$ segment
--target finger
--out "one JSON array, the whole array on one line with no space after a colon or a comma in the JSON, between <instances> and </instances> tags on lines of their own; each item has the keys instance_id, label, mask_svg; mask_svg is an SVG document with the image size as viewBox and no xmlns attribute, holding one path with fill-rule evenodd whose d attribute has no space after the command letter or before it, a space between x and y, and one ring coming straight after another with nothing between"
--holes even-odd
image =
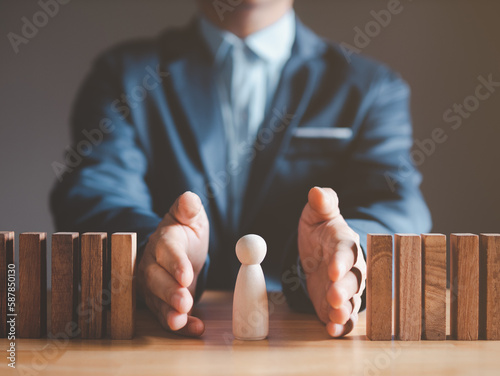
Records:
<instances>
[{"instance_id":1,"label":"finger","mask_svg":"<svg viewBox=\"0 0 500 376\"><path fill-rule=\"evenodd\" d=\"M340 308L343 304L353 297L353 296L358 290L358 280L356 276L353 272L349 271L343 279L334 283L330 285L327 291L326 296L328 302L332 307L336 309Z\"/></svg>"},{"instance_id":2,"label":"finger","mask_svg":"<svg viewBox=\"0 0 500 376\"><path fill-rule=\"evenodd\" d=\"M345 302L337 309L331 308L330 306L329 315L329 320L334 323L336 324L345 325L349 319L352 313L353 309L353 304L350 299L349 301Z\"/></svg>"},{"instance_id":3,"label":"finger","mask_svg":"<svg viewBox=\"0 0 500 376\"><path fill-rule=\"evenodd\" d=\"M359 285L358 294L360 294L364 291L365 287L366 277L366 271L367 273L365 257L362 252L360 247L358 245L358 256L356 261L352 269L352 270L357 276L359 281Z\"/></svg>"},{"instance_id":4,"label":"finger","mask_svg":"<svg viewBox=\"0 0 500 376\"><path fill-rule=\"evenodd\" d=\"M192 316L188 316L187 323L182 329L180 329L177 333L181 335L193 337L197 337L201 336L204 332L205 330L205 326L203 322L203 321L196 317Z\"/></svg>"},{"instance_id":5,"label":"finger","mask_svg":"<svg viewBox=\"0 0 500 376\"><path fill-rule=\"evenodd\" d=\"M329 278L334 282L338 281L344 278L347 272L351 270L355 262L356 257L354 252L357 252L357 244L353 241L342 241L337 244L336 251L332 255L329 263L328 270Z\"/></svg>"},{"instance_id":6,"label":"finger","mask_svg":"<svg viewBox=\"0 0 500 376\"><path fill-rule=\"evenodd\" d=\"M193 281L194 273L192 265L187 255L186 246L180 237L176 237L175 231L170 231L164 235L157 243L155 251L156 262L168 272L181 286L186 287L190 286Z\"/></svg>"},{"instance_id":7,"label":"finger","mask_svg":"<svg viewBox=\"0 0 500 376\"><path fill-rule=\"evenodd\" d=\"M186 313L190 311L193 305L193 299L188 289L179 285L175 279L161 267L157 264L151 264L146 274L146 287L152 294L176 310L180 313Z\"/></svg>"},{"instance_id":8,"label":"finger","mask_svg":"<svg viewBox=\"0 0 500 376\"><path fill-rule=\"evenodd\" d=\"M167 330L172 331L176 331L182 329L186 325L188 320L186 313L180 313L161 300L155 296L149 295L146 299L146 301L151 310L155 313L161 325Z\"/></svg>"},{"instance_id":9,"label":"finger","mask_svg":"<svg viewBox=\"0 0 500 376\"><path fill-rule=\"evenodd\" d=\"M364 276L362 271L355 265L351 270L355 275L358 281L358 289L356 292L356 294L361 294L365 288L365 276Z\"/></svg>"},{"instance_id":10,"label":"finger","mask_svg":"<svg viewBox=\"0 0 500 376\"><path fill-rule=\"evenodd\" d=\"M350 333L354 328L357 323L358 319L358 315L356 314L352 314L348 321L347 321L345 325L338 324L331 322L327 323L326 328L327 331L330 336L335 337L341 337L346 335Z\"/></svg>"},{"instance_id":11,"label":"finger","mask_svg":"<svg viewBox=\"0 0 500 376\"><path fill-rule=\"evenodd\" d=\"M151 295L146 298L146 301L151 310L155 313L160 323L166 330L174 332L181 335L194 337L201 336L205 329L204 323L198 318L177 312L171 307L156 297Z\"/></svg>"},{"instance_id":12,"label":"finger","mask_svg":"<svg viewBox=\"0 0 500 376\"><path fill-rule=\"evenodd\" d=\"M203 322L198 318L185 314L181 314L171 309L169 309L167 305L166 310L166 315L164 321L168 325L164 328L173 331L177 334L185 336L196 337L200 336L204 333L205 327Z\"/></svg>"},{"instance_id":13,"label":"finger","mask_svg":"<svg viewBox=\"0 0 500 376\"><path fill-rule=\"evenodd\" d=\"M362 301L362 299L360 295L356 294L356 296L355 294L351 300L351 302L353 307L352 309L352 313L358 313L361 307Z\"/></svg>"},{"instance_id":14,"label":"finger","mask_svg":"<svg viewBox=\"0 0 500 376\"><path fill-rule=\"evenodd\" d=\"M203 206L201 200L198 195L192 192L188 191L177 198L177 199L170 209L169 213L176 221L183 225L189 226L196 220L198 216L202 211Z\"/></svg>"},{"instance_id":15,"label":"finger","mask_svg":"<svg viewBox=\"0 0 500 376\"><path fill-rule=\"evenodd\" d=\"M168 327L173 331L178 331L184 328L188 321L188 315L185 313L180 313L161 301L162 307L161 313L165 319Z\"/></svg>"},{"instance_id":16,"label":"finger","mask_svg":"<svg viewBox=\"0 0 500 376\"><path fill-rule=\"evenodd\" d=\"M313 187L309 192L308 197L308 203L311 210L308 217L310 223L317 223L334 219L341 215L338 205L338 198L336 193L330 188Z\"/></svg>"}]
</instances>

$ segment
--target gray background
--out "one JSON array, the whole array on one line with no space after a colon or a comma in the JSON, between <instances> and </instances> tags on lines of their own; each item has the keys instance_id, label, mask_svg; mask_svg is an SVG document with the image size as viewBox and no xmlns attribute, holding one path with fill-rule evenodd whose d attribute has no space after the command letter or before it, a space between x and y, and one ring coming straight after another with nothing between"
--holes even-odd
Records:
<instances>
[{"instance_id":1,"label":"gray background","mask_svg":"<svg viewBox=\"0 0 500 376\"><path fill-rule=\"evenodd\" d=\"M500 82L500 2L483 0L412 1L402 0L403 10L363 49L364 53L386 63L402 74L412 87L412 110L416 138L422 140L429 137L435 128L444 128L449 136L421 165L424 176L423 191L432 211L435 232L500 232L500 182L498 172L500 129L499 124L500 88L454 131L443 120L443 113L456 102L460 103L475 91L478 76L491 74ZM114 43L135 37L155 35L166 27L184 24L194 15L195 7L194 0L122 0L118 1L74 0L60 7L59 11L16 55L6 37L9 32L21 33L22 17L30 19L40 8L36 1L0 0L0 230L53 232L53 225L48 206L48 193L55 179L51 165L53 161L62 161L62 151L69 143L68 118L75 93L95 56ZM353 44L354 27L364 27L372 18L369 11L386 9L388 1L365 1L299 0L296 4L296 11L303 21L319 34L336 41Z\"/></svg>"}]
</instances>

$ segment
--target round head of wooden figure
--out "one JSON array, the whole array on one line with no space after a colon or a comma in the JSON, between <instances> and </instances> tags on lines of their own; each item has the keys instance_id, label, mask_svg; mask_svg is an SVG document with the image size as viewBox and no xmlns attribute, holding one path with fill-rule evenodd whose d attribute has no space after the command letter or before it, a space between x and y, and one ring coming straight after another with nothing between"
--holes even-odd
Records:
<instances>
[{"instance_id":1,"label":"round head of wooden figure","mask_svg":"<svg viewBox=\"0 0 500 376\"><path fill-rule=\"evenodd\" d=\"M236 254L240 262L245 265L260 264L266 256L267 246L265 240L261 237L257 235L253 234L249 234L244 236L240 238L236 245Z\"/></svg>"}]
</instances>

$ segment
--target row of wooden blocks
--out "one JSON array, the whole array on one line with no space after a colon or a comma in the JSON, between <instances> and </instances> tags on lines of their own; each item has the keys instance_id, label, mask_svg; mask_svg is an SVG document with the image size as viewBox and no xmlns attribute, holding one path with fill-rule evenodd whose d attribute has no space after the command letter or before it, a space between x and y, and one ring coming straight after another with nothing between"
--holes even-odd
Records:
<instances>
[{"instance_id":1,"label":"row of wooden blocks","mask_svg":"<svg viewBox=\"0 0 500 376\"><path fill-rule=\"evenodd\" d=\"M393 275L394 277L394 335L396 340L445 340L447 328L446 312L447 270L446 256L447 244L446 236L441 234L395 234L393 252L393 237L389 235L368 234L367 247L366 316L367 337L372 340L392 340L393 298ZM500 234L450 234L450 338L456 340L500 340Z\"/></svg>"},{"instance_id":2,"label":"row of wooden blocks","mask_svg":"<svg viewBox=\"0 0 500 376\"><path fill-rule=\"evenodd\" d=\"M56 233L52 234L51 319L50 337L101 339L106 335L107 314L110 306L110 334L112 339L130 339L134 336L135 284L134 274L137 242L135 233L115 233L111 235L109 248L107 233L99 233ZM19 235L18 291L15 297L8 287L14 262L15 242L15 232L0 232L0 338L8 336L11 330L6 321L15 318L15 336L21 338L40 338L47 336L47 264L46 233L23 233Z\"/></svg>"}]
</instances>

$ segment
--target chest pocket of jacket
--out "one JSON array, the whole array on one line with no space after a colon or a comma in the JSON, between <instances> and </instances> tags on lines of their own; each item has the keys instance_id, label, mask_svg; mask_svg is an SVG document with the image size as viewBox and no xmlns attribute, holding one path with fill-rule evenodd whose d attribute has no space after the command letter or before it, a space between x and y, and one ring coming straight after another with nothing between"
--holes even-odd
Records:
<instances>
[{"instance_id":1,"label":"chest pocket of jacket","mask_svg":"<svg viewBox=\"0 0 500 376\"><path fill-rule=\"evenodd\" d=\"M303 137L297 134L291 137L292 138L284 154L285 159L290 160L299 160L303 159L308 160L319 160L333 158L338 158L344 154L351 144L351 137L331 137L311 136Z\"/></svg>"}]
</instances>

